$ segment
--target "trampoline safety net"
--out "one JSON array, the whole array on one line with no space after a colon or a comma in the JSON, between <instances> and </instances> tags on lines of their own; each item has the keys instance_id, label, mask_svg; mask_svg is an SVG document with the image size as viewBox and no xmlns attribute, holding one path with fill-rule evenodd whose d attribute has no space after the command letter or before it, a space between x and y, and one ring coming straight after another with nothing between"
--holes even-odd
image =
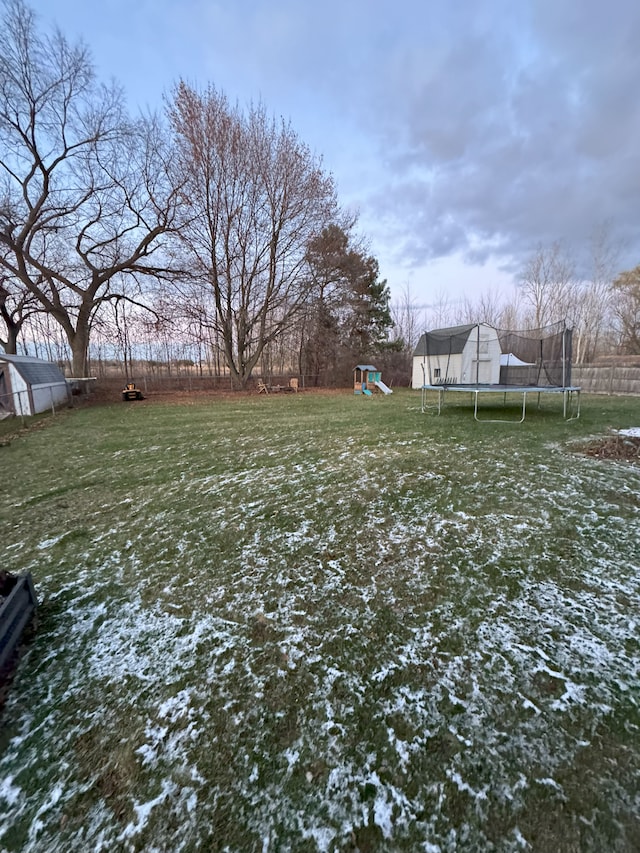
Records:
<instances>
[{"instance_id":1,"label":"trampoline safety net","mask_svg":"<svg viewBox=\"0 0 640 853\"><path fill-rule=\"evenodd\" d=\"M562 322L540 328L520 331L495 329L485 324L475 324L431 331L423 334L415 354L424 357L427 383L433 385L478 385L497 384L501 386L565 388L571 387L572 331ZM497 361L490 371L491 379L481 378L480 368L483 364L499 358L499 375ZM468 370L462 368L466 358L471 366ZM484 370L484 377L489 375L488 368Z\"/></svg>"}]
</instances>

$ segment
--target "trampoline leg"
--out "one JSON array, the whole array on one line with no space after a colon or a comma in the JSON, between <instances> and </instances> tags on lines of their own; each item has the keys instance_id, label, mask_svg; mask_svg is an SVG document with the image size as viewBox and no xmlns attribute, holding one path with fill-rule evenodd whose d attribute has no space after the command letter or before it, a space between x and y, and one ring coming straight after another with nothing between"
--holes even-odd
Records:
<instances>
[{"instance_id":1,"label":"trampoline leg","mask_svg":"<svg viewBox=\"0 0 640 853\"><path fill-rule=\"evenodd\" d=\"M437 404L428 404L428 389L423 386L421 400L421 412L424 414L428 409L437 407L437 414L440 415L442 407L442 400L444 389L440 388L430 390L436 390L437 396Z\"/></svg>"},{"instance_id":2,"label":"trampoline leg","mask_svg":"<svg viewBox=\"0 0 640 853\"><path fill-rule=\"evenodd\" d=\"M564 402L563 407L563 412L565 420L570 421L579 419L580 415L580 389L573 391L574 390L564 391L563 394L563 398ZM574 392L577 398L576 409L576 413L572 415L573 407L573 398Z\"/></svg>"},{"instance_id":3,"label":"trampoline leg","mask_svg":"<svg viewBox=\"0 0 640 853\"><path fill-rule=\"evenodd\" d=\"M524 422L526 415L526 397L527 393L526 391L522 392L523 394L522 412L520 420L492 419L480 419L478 416L478 398L479 392L477 391L471 393L475 395L474 412L474 419L479 422L490 423L517 423L519 424ZM506 392L505 397L506 399Z\"/></svg>"}]
</instances>

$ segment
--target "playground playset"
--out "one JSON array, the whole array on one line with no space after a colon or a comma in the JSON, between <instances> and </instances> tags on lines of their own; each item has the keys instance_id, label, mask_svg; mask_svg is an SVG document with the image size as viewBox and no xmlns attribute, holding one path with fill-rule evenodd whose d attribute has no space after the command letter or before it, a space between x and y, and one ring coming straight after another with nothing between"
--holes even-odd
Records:
<instances>
[{"instance_id":1,"label":"playground playset","mask_svg":"<svg viewBox=\"0 0 640 853\"><path fill-rule=\"evenodd\" d=\"M381 380L381 372L377 370L375 366L371 365L357 365L354 369L354 394L370 396L379 391L386 395L391 394L392 390Z\"/></svg>"}]
</instances>

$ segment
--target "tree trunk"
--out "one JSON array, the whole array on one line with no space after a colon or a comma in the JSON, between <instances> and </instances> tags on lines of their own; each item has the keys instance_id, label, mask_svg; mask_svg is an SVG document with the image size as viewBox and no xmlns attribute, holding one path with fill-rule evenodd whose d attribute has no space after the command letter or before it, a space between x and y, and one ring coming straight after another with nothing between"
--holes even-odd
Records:
<instances>
[{"instance_id":1,"label":"tree trunk","mask_svg":"<svg viewBox=\"0 0 640 853\"><path fill-rule=\"evenodd\" d=\"M7 338L3 345L4 345L4 350L6 354L17 354L17 342L20 326L16 326L15 324L7 324Z\"/></svg>"},{"instance_id":2,"label":"tree trunk","mask_svg":"<svg viewBox=\"0 0 640 853\"><path fill-rule=\"evenodd\" d=\"M1 342L4 348L5 354L17 354L17 340L24 321L16 321L12 315L1 304L0 309L0 315L5 324L6 332L6 341Z\"/></svg>"},{"instance_id":3,"label":"tree trunk","mask_svg":"<svg viewBox=\"0 0 640 853\"><path fill-rule=\"evenodd\" d=\"M88 377L88 354L89 332L88 325L82 326L78 323L75 333L69 340L72 356L72 376L75 378L84 378Z\"/></svg>"}]
</instances>

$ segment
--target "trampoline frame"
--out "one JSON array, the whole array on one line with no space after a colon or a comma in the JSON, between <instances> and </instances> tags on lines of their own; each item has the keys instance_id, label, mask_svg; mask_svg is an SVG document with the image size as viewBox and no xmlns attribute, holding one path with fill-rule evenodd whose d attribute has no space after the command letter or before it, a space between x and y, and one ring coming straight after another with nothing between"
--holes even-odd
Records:
<instances>
[{"instance_id":1,"label":"trampoline frame","mask_svg":"<svg viewBox=\"0 0 640 853\"><path fill-rule=\"evenodd\" d=\"M421 410L423 414L429 409L437 408L437 415L441 414L446 391L470 393L473 397L474 407L474 419L479 422L490 423L521 423L525 421L527 394L538 394L538 407L540 403L540 395L544 393L557 394L563 394L563 417L567 422L578 419L580 415L580 387L574 386L524 386L449 384L434 385L424 384L422 388L422 401ZM522 394L522 410L520 419L478 418L478 401L480 396L489 393L503 393L503 405L506 405L507 393ZM428 404L428 392L437 392L437 403Z\"/></svg>"}]
</instances>

